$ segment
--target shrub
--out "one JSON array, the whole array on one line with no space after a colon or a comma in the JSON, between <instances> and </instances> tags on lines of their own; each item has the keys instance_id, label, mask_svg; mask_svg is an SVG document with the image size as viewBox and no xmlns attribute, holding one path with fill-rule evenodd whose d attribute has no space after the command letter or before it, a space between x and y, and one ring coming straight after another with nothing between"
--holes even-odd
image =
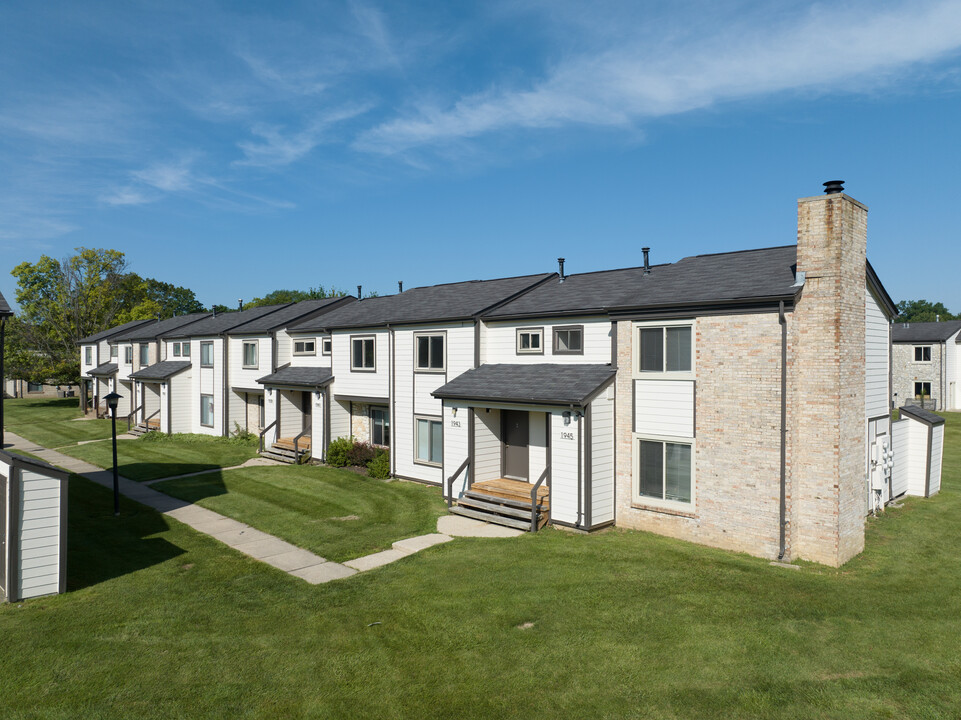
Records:
<instances>
[{"instance_id":1,"label":"shrub","mask_svg":"<svg viewBox=\"0 0 961 720\"><path fill-rule=\"evenodd\" d=\"M259 442L259 436L245 428L241 428L237 422L234 422L235 428L231 435L235 439L245 444L251 444L255 442Z\"/></svg>"},{"instance_id":2,"label":"shrub","mask_svg":"<svg viewBox=\"0 0 961 720\"><path fill-rule=\"evenodd\" d=\"M338 437L329 444L327 451L327 464L336 467L344 467L351 463L350 455L355 442L353 437Z\"/></svg>"},{"instance_id":3,"label":"shrub","mask_svg":"<svg viewBox=\"0 0 961 720\"><path fill-rule=\"evenodd\" d=\"M366 467L368 463L372 461L376 455L377 449L368 442L359 442L355 441L349 455L349 464L357 466Z\"/></svg>"},{"instance_id":4,"label":"shrub","mask_svg":"<svg viewBox=\"0 0 961 720\"><path fill-rule=\"evenodd\" d=\"M372 478L387 479L390 474L389 450L379 450L373 459L367 463L368 475Z\"/></svg>"}]
</instances>

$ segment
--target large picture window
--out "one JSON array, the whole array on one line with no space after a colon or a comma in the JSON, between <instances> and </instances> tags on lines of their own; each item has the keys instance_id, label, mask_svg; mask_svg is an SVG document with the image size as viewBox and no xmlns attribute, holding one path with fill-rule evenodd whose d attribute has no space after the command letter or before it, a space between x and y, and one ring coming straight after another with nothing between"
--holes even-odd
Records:
<instances>
[{"instance_id":1,"label":"large picture window","mask_svg":"<svg viewBox=\"0 0 961 720\"><path fill-rule=\"evenodd\" d=\"M255 369L258 367L258 345L257 341L245 341L243 344L243 367Z\"/></svg>"},{"instance_id":2,"label":"large picture window","mask_svg":"<svg viewBox=\"0 0 961 720\"><path fill-rule=\"evenodd\" d=\"M692 329L690 325L682 326L667 326L639 327L638 332L637 369L642 373L664 372L689 373L692 369Z\"/></svg>"},{"instance_id":3,"label":"large picture window","mask_svg":"<svg viewBox=\"0 0 961 720\"><path fill-rule=\"evenodd\" d=\"M214 411L214 406L213 395L203 394L200 397L200 422L202 426L209 427L213 427Z\"/></svg>"},{"instance_id":4,"label":"large picture window","mask_svg":"<svg viewBox=\"0 0 961 720\"><path fill-rule=\"evenodd\" d=\"M637 441L638 465L636 495L642 501L647 498L662 501L691 504L692 498L692 448L691 444L641 439Z\"/></svg>"},{"instance_id":5,"label":"large picture window","mask_svg":"<svg viewBox=\"0 0 961 720\"><path fill-rule=\"evenodd\" d=\"M445 368L445 334L419 334L414 336L415 344L415 367L417 371L434 372L443 372Z\"/></svg>"},{"instance_id":6,"label":"large picture window","mask_svg":"<svg viewBox=\"0 0 961 720\"><path fill-rule=\"evenodd\" d=\"M375 337L353 337L351 340L351 371L365 371L370 372L375 371Z\"/></svg>"},{"instance_id":7,"label":"large picture window","mask_svg":"<svg viewBox=\"0 0 961 720\"><path fill-rule=\"evenodd\" d=\"M422 463L441 465L443 459L443 425L440 419L425 418L417 417L416 422L416 452L415 461Z\"/></svg>"},{"instance_id":8,"label":"large picture window","mask_svg":"<svg viewBox=\"0 0 961 720\"><path fill-rule=\"evenodd\" d=\"M373 445L389 446L390 442L390 429L389 410L386 408L376 407L372 407L370 411L371 429L371 441Z\"/></svg>"},{"instance_id":9,"label":"large picture window","mask_svg":"<svg viewBox=\"0 0 961 720\"><path fill-rule=\"evenodd\" d=\"M200 343L200 367L213 367L214 363L213 356L213 341L205 341Z\"/></svg>"}]
</instances>

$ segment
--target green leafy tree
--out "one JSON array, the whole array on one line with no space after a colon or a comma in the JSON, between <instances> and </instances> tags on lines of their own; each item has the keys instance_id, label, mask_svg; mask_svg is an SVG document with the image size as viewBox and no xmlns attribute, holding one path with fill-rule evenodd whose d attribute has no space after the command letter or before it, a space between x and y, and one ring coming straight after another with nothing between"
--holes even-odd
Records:
<instances>
[{"instance_id":1,"label":"green leafy tree","mask_svg":"<svg viewBox=\"0 0 961 720\"><path fill-rule=\"evenodd\" d=\"M903 300L897 303L898 317L898 322L933 322L939 319L942 321L960 319L961 317L950 313L941 302L933 303L922 299L920 300Z\"/></svg>"},{"instance_id":2,"label":"green leafy tree","mask_svg":"<svg viewBox=\"0 0 961 720\"><path fill-rule=\"evenodd\" d=\"M305 291L301 290L281 289L275 290L262 297L255 298L243 305L243 309L295 302L313 299L320 299L345 295L346 293L333 287L329 288L319 285Z\"/></svg>"}]
</instances>

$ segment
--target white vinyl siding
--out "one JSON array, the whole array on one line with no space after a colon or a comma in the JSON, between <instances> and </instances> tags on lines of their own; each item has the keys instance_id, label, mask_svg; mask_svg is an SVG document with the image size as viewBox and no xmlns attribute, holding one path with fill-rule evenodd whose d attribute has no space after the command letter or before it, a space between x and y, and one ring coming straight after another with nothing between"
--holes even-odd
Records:
<instances>
[{"instance_id":1,"label":"white vinyl siding","mask_svg":"<svg viewBox=\"0 0 961 720\"><path fill-rule=\"evenodd\" d=\"M487 410L479 407L475 413L475 434L474 455L475 459L474 482L493 479L501 477L501 444L500 440L501 430L500 425L501 419L500 410L496 409Z\"/></svg>"},{"instance_id":2,"label":"white vinyl siding","mask_svg":"<svg viewBox=\"0 0 961 720\"><path fill-rule=\"evenodd\" d=\"M301 433L303 429L302 395L301 391L293 391L278 389L273 392L279 397L280 420L277 437L291 439Z\"/></svg>"},{"instance_id":3,"label":"white vinyl siding","mask_svg":"<svg viewBox=\"0 0 961 720\"><path fill-rule=\"evenodd\" d=\"M256 381L270 373L273 366L273 360L272 356L273 344L268 336L263 336L258 338L250 338L228 337L228 362L229 370L228 377L231 388L238 392L244 389L258 391L264 387ZM257 342L257 365L253 367L245 367L243 354L245 343ZM229 430L234 429L231 423Z\"/></svg>"},{"instance_id":4,"label":"white vinyl siding","mask_svg":"<svg viewBox=\"0 0 961 720\"><path fill-rule=\"evenodd\" d=\"M273 352L274 344L276 344L276 360L274 365L264 362L263 368L280 367L292 362L292 344L290 335L284 330L279 330L274 333L273 343L268 336L265 336L264 342L261 342L261 352L265 352L265 348L269 348L268 352Z\"/></svg>"},{"instance_id":5,"label":"white vinyl siding","mask_svg":"<svg viewBox=\"0 0 961 720\"><path fill-rule=\"evenodd\" d=\"M940 488L942 467L943 451L943 441L945 424L932 426L930 430L932 434L931 441L930 470L930 478L928 494L933 495L939 492Z\"/></svg>"},{"instance_id":6,"label":"white vinyl siding","mask_svg":"<svg viewBox=\"0 0 961 720\"><path fill-rule=\"evenodd\" d=\"M536 319L528 321L487 321L482 328L481 362L486 364L503 363L515 364L536 363L579 363L606 364L611 362L612 325L609 319L595 316L570 316L553 321L546 319ZM554 328L576 326L583 326L583 354L553 353ZM542 353L517 353L518 330L543 328Z\"/></svg>"},{"instance_id":7,"label":"white vinyl siding","mask_svg":"<svg viewBox=\"0 0 961 720\"><path fill-rule=\"evenodd\" d=\"M192 397L190 402L193 421L193 432L211 435L223 435L223 403L225 399L223 395L223 349L224 337L202 340L196 339L192 341ZM207 426L201 422L200 411L200 395L210 395L213 399L212 426ZM209 342L208 359L212 361L212 366L206 367L201 362L200 346Z\"/></svg>"},{"instance_id":8,"label":"white vinyl siding","mask_svg":"<svg viewBox=\"0 0 961 720\"><path fill-rule=\"evenodd\" d=\"M197 371L189 369L172 377L168 382L168 389L171 394L170 412L171 416L169 431L175 433L192 432L192 413L193 405L190 401L192 394L192 373Z\"/></svg>"},{"instance_id":9,"label":"white vinyl siding","mask_svg":"<svg viewBox=\"0 0 961 720\"><path fill-rule=\"evenodd\" d=\"M874 418L887 415L889 411L889 336L890 326L873 293L868 289L865 294L866 312L865 341L865 396L866 418Z\"/></svg>"},{"instance_id":10,"label":"white vinyl siding","mask_svg":"<svg viewBox=\"0 0 961 720\"><path fill-rule=\"evenodd\" d=\"M466 405L453 401L448 401L443 410L444 428L444 451L443 470L441 476L443 480L443 493L447 492L446 482L448 477L456 471L468 456L469 410ZM466 488L466 473L461 473L456 479L452 488L453 496L457 498ZM468 472L474 472L472 467Z\"/></svg>"},{"instance_id":11,"label":"white vinyl siding","mask_svg":"<svg viewBox=\"0 0 961 720\"><path fill-rule=\"evenodd\" d=\"M911 482L912 463L910 461L910 423L905 419L892 423L892 448L894 452L894 466L892 470L891 495L897 497L908 492Z\"/></svg>"},{"instance_id":12,"label":"white vinyl siding","mask_svg":"<svg viewBox=\"0 0 961 720\"><path fill-rule=\"evenodd\" d=\"M581 449L583 420L572 416L569 423L565 425L563 411L552 412L550 441L552 474L551 481L551 519L571 525L581 525L584 506L583 484L579 490L579 455L583 461L583 447ZM581 514L577 513L580 506Z\"/></svg>"},{"instance_id":13,"label":"white vinyl siding","mask_svg":"<svg viewBox=\"0 0 961 720\"><path fill-rule=\"evenodd\" d=\"M333 333L332 373L336 377L334 391L335 395L388 399L390 368L389 354L389 331L381 329L365 333L363 337L375 337L375 371L351 372L351 333L356 337L360 334L347 331Z\"/></svg>"},{"instance_id":14,"label":"white vinyl siding","mask_svg":"<svg viewBox=\"0 0 961 720\"><path fill-rule=\"evenodd\" d=\"M67 549L60 547L61 514L65 509L65 502L61 497L61 481L23 468L20 472L21 492L18 516L19 526L10 530L19 533L18 582L17 595L23 599L58 593L60 584L60 554ZM11 508L10 516L15 515Z\"/></svg>"},{"instance_id":15,"label":"white vinyl siding","mask_svg":"<svg viewBox=\"0 0 961 720\"><path fill-rule=\"evenodd\" d=\"M330 438L335 439L339 437L348 437L350 434L350 418L349 403L332 400L330 403ZM271 420L268 418L268 425Z\"/></svg>"},{"instance_id":16,"label":"white vinyl siding","mask_svg":"<svg viewBox=\"0 0 961 720\"><path fill-rule=\"evenodd\" d=\"M635 423L634 432L641 435L689 438L694 436L694 382L681 380L635 380Z\"/></svg>"},{"instance_id":17,"label":"white vinyl siding","mask_svg":"<svg viewBox=\"0 0 961 720\"><path fill-rule=\"evenodd\" d=\"M614 521L614 450L613 385L605 392L603 392L591 402L591 464L592 475L591 486L592 526Z\"/></svg>"}]
</instances>

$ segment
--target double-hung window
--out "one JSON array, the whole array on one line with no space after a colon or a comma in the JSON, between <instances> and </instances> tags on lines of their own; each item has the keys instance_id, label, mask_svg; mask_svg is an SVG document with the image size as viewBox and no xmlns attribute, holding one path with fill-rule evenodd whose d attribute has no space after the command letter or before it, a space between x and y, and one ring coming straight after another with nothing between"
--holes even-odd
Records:
<instances>
[{"instance_id":1,"label":"double-hung window","mask_svg":"<svg viewBox=\"0 0 961 720\"><path fill-rule=\"evenodd\" d=\"M213 341L205 341L200 343L200 367L213 367L214 363L213 356Z\"/></svg>"},{"instance_id":2,"label":"double-hung window","mask_svg":"<svg viewBox=\"0 0 961 720\"><path fill-rule=\"evenodd\" d=\"M389 409L380 407L372 407L370 410L371 434L371 441L373 445L389 446L390 442L390 426Z\"/></svg>"},{"instance_id":3,"label":"double-hung window","mask_svg":"<svg viewBox=\"0 0 961 720\"><path fill-rule=\"evenodd\" d=\"M258 343L255 339L254 341L243 341L243 368L257 369L259 360L258 355Z\"/></svg>"},{"instance_id":4,"label":"double-hung window","mask_svg":"<svg viewBox=\"0 0 961 720\"><path fill-rule=\"evenodd\" d=\"M175 341L172 345L172 353L173 357L181 357L181 343Z\"/></svg>"},{"instance_id":5,"label":"double-hung window","mask_svg":"<svg viewBox=\"0 0 961 720\"><path fill-rule=\"evenodd\" d=\"M124 345L124 363L128 365L132 364L133 360L133 350L132 345Z\"/></svg>"},{"instance_id":6,"label":"double-hung window","mask_svg":"<svg viewBox=\"0 0 961 720\"><path fill-rule=\"evenodd\" d=\"M519 328L516 332L516 354L543 354L543 328Z\"/></svg>"},{"instance_id":7,"label":"double-hung window","mask_svg":"<svg viewBox=\"0 0 961 720\"><path fill-rule=\"evenodd\" d=\"M182 357L191 357L191 343L188 341L184 341L181 345Z\"/></svg>"},{"instance_id":8,"label":"double-hung window","mask_svg":"<svg viewBox=\"0 0 961 720\"><path fill-rule=\"evenodd\" d=\"M293 343L293 355L316 355L316 346L314 338L308 340L295 340Z\"/></svg>"},{"instance_id":9,"label":"double-hung window","mask_svg":"<svg viewBox=\"0 0 961 720\"><path fill-rule=\"evenodd\" d=\"M115 360L118 356L118 346L116 345L110 345L110 358Z\"/></svg>"},{"instance_id":10,"label":"double-hung window","mask_svg":"<svg viewBox=\"0 0 961 720\"><path fill-rule=\"evenodd\" d=\"M690 373L692 369L692 327L688 325L667 326L638 327L638 347L637 358L639 373Z\"/></svg>"},{"instance_id":11,"label":"double-hung window","mask_svg":"<svg viewBox=\"0 0 961 720\"><path fill-rule=\"evenodd\" d=\"M636 498L643 502L648 499L678 503L690 504L693 496L692 448L691 444L642 439L637 441L637 480L635 488Z\"/></svg>"},{"instance_id":12,"label":"double-hung window","mask_svg":"<svg viewBox=\"0 0 961 720\"><path fill-rule=\"evenodd\" d=\"M914 346L914 362L931 362L931 346Z\"/></svg>"},{"instance_id":13,"label":"double-hung window","mask_svg":"<svg viewBox=\"0 0 961 720\"><path fill-rule=\"evenodd\" d=\"M553 335L553 353L558 355L569 354L583 355L583 326L565 326L554 328Z\"/></svg>"},{"instance_id":14,"label":"double-hung window","mask_svg":"<svg viewBox=\"0 0 961 720\"><path fill-rule=\"evenodd\" d=\"M141 343L139 346L139 364L141 368L145 367L149 365L149 343Z\"/></svg>"},{"instance_id":15,"label":"double-hung window","mask_svg":"<svg viewBox=\"0 0 961 720\"><path fill-rule=\"evenodd\" d=\"M439 465L443 462L443 420L423 417L416 417L416 440L415 445L416 451L415 462Z\"/></svg>"},{"instance_id":16,"label":"double-hung window","mask_svg":"<svg viewBox=\"0 0 961 720\"><path fill-rule=\"evenodd\" d=\"M200 425L207 427L213 427L214 411L214 403L212 394L200 394Z\"/></svg>"},{"instance_id":17,"label":"double-hung window","mask_svg":"<svg viewBox=\"0 0 961 720\"><path fill-rule=\"evenodd\" d=\"M87 346L84 353L85 359L85 365L92 365L92 346Z\"/></svg>"},{"instance_id":18,"label":"double-hung window","mask_svg":"<svg viewBox=\"0 0 961 720\"><path fill-rule=\"evenodd\" d=\"M423 372L443 372L446 366L445 361L445 336L442 332L435 334L414 334L415 352L415 370Z\"/></svg>"},{"instance_id":19,"label":"double-hung window","mask_svg":"<svg viewBox=\"0 0 961 720\"><path fill-rule=\"evenodd\" d=\"M351 337L351 371L358 371L371 372L375 371L375 337Z\"/></svg>"},{"instance_id":20,"label":"double-hung window","mask_svg":"<svg viewBox=\"0 0 961 720\"><path fill-rule=\"evenodd\" d=\"M332 353L332 339L329 337L325 337L321 339L322 355L326 356L330 356Z\"/></svg>"}]
</instances>

